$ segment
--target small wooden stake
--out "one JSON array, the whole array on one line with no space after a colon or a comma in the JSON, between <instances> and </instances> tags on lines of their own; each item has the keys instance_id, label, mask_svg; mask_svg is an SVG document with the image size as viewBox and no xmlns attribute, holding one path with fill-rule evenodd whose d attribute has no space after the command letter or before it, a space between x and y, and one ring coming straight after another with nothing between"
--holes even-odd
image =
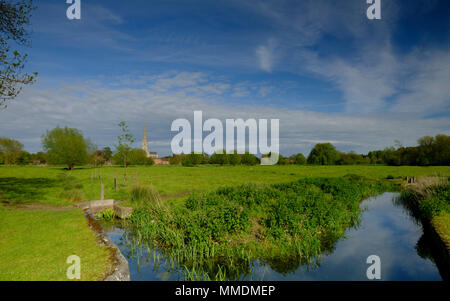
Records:
<instances>
[{"instance_id":1,"label":"small wooden stake","mask_svg":"<svg viewBox=\"0 0 450 301\"><path fill-rule=\"evenodd\" d=\"M104 184L101 184L101 191L100 200L104 200Z\"/></svg>"}]
</instances>

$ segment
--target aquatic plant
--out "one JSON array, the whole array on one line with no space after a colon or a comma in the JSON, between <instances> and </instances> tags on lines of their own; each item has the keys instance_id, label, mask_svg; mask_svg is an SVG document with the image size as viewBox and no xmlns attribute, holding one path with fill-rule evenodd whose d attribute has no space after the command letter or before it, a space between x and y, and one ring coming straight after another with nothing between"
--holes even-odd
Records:
<instances>
[{"instance_id":1,"label":"aquatic plant","mask_svg":"<svg viewBox=\"0 0 450 301\"><path fill-rule=\"evenodd\" d=\"M115 211L112 209L108 208L96 214L97 218L107 221L110 221L114 219L115 215Z\"/></svg>"}]
</instances>

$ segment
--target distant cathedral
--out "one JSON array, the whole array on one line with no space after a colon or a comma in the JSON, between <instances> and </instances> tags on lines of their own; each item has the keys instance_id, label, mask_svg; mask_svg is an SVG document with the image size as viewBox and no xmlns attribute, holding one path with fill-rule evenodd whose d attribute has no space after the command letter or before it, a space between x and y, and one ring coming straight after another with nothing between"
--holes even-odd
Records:
<instances>
[{"instance_id":1,"label":"distant cathedral","mask_svg":"<svg viewBox=\"0 0 450 301\"><path fill-rule=\"evenodd\" d=\"M144 134L142 144L142 148L145 152L147 156L147 157L158 158L158 153L156 152L149 152L149 148L147 134L146 127L144 127Z\"/></svg>"}]
</instances>

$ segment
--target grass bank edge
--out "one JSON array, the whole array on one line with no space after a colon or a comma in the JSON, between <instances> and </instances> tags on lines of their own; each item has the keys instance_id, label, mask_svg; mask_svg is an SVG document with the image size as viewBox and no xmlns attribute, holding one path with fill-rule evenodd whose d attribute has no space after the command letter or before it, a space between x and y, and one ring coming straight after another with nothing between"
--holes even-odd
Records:
<instances>
[{"instance_id":1,"label":"grass bank edge","mask_svg":"<svg viewBox=\"0 0 450 301\"><path fill-rule=\"evenodd\" d=\"M447 249L447 251L450 255L450 183L448 177L424 177L418 179L416 183L406 186L401 193L400 199L411 211L414 217L431 226L440 238Z\"/></svg>"}]
</instances>

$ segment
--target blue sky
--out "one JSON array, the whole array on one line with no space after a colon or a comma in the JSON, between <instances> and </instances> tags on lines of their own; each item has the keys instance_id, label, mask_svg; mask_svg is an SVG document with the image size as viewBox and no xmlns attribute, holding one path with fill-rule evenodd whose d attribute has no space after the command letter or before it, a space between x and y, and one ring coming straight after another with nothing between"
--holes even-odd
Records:
<instances>
[{"instance_id":1,"label":"blue sky","mask_svg":"<svg viewBox=\"0 0 450 301\"><path fill-rule=\"evenodd\" d=\"M82 0L82 20L67 20L66 14L67 5L64 0L39 0L32 21L33 34L27 70L40 72L37 83L29 87L0 114L0 136L14 137L24 143L27 150L33 152L41 150L40 137L45 131L59 125L79 128L100 147L113 146L119 133L117 123L125 119L137 138L136 148L140 145L144 124L148 130L151 149L165 155L170 154L170 140L176 134L170 131L171 122L179 117L193 120L193 110L202 110L205 118L280 118L280 149L285 156L302 151L306 156L315 143L331 141L339 150L365 152L393 145L396 139L405 145L414 145L420 136L450 133L450 1L434 1L382 0L382 20L367 20L365 0L253 1L116 1Z\"/></svg>"}]
</instances>

